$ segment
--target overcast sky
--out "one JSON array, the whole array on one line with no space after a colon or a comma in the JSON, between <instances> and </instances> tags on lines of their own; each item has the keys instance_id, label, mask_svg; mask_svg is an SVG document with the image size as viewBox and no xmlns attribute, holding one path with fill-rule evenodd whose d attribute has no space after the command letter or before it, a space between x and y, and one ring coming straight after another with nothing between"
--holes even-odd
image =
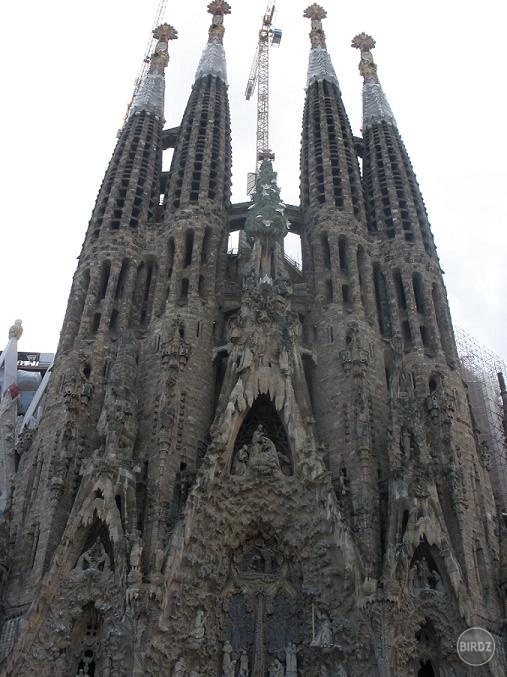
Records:
<instances>
[{"instance_id":1,"label":"overcast sky","mask_svg":"<svg viewBox=\"0 0 507 677\"><path fill-rule=\"evenodd\" d=\"M84 2L26 0L2 4L0 27L0 57L3 85L1 113L3 135L0 162L2 198L0 245L0 349L15 318L22 318L25 329L20 350L55 351L75 266L101 179L111 156L141 62L159 0L88 0ZM361 123L361 80L357 68L360 53L349 46L355 34L364 30L376 39L375 57L383 87L390 102L422 188L445 277L454 322L505 359L507 355L506 253L507 249L507 142L503 129L507 101L505 91L504 1L428 0L418 3L399 0L339 2L326 2L329 17L325 22L328 43L354 133L359 134ZM309 1L278 0L275 25L283 30L282 45L272 52L271 140L284 201L297 205L299 193L299 151L310 26L302 14ZM233 143L233 201L245 200L246 173L255 169L255 103L244 101L244 91L256 45L257 33L266 4L264 0L230 0L233 13L226 18L225 46L228 57ZM166 116L168 128L179 124L210 23L205 0L187 0L183 3L169 0L165 19L179 30L179 40L171 44L171 60L167 72Z\"/></svg>"}]
</instances>

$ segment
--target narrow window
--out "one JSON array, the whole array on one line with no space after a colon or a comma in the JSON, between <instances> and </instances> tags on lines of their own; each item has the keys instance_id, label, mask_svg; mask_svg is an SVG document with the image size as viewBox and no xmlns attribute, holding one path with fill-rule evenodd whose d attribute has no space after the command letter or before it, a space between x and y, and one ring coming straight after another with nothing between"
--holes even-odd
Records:
<instances>
[{"instance_id":1,"label":"narrow window","mask_svg":"<svg viewBox=\"0 0 507 677\"><path fill-rule=\"evenodd\" d=\"M400 309L406 311L407 309L407 302L401 273L397 268L393 273L393 277L395 285L396 292L398 305Z\"/></svg>"},{"instance_id":2,"label":"narrow window","mask_svg":"<svg viewBox=\"0 0 507 677\"><path fill-rule=\"evenodd\" d=\"M329 270L331 269L331 254L329 242L328 238L328 234L326 232L321 234L322 250L324 263L324 267Z\"/></svg>"},{"instance_id":3,"label":"narrow window","mask_svg":"<svg viewBox=\"0 0 507 677\"><path fill-rule=\"evenodd\" d=\"M425 310L424 297L423 282L422 277L419 272L414 273L412 278L414 294L417 310L419 313L424 314Z\"/></svg>"},{"instance_id":4,"label":"narrow window","mask_svg":"<svg viewBox=\"0 0 507 677\"><path fill-rule=\"evenodd\" d=\"M115 298L121 298L123 295L127 276L129 267L129 261L125 260L122 263L122 264L118 278L115 294Z\"/></svg>"},{"instance_id":5,"label":"narrow window","mask_svg":"<svg viewBox=\"0 0 507 677\"><path fill-rule=\"evenodd\" d=\"M205 299L206 297L206 292L205 277L202 275L199 276L198 288L198 292L201 299Z\"/></svg>"},{"instance_id":6,"label":"narrow window","mask_svg":"<svg viewBox=\"0 0 507 677\"><path fill-rule=\"evenodd\" d=\"M168 244L168 274L167 272L168 279L170 279L172 275L173 267L174 263L175 245L174 239L170 237Z\"/></svg>"},{"instance_id":7,"label":"narrow window","mask_svg":"<svg viewBox=\"0 0 507 677\"><path fill-rule=\"evenodd\" d=\"M188 302L189 282L188 278L183 278L181 282L181 287L180 302L181 304L185 304Z\"/></svg>"},{"instance_id":8,"label":"narrow window","mask_svg":"<svg viewBox=\"0 0 507 677\"><path fill-rule=\"evenodd\" d=\"M391 317L387 292L387 287L385 277L378 263L374 263L373 268L373 279L379 326L380 331L383 337L388 338L392 337L392 326Z\"/></svg>"},{"instance_id":9,"label":"narrow window","mask_svg":"<svg viewBox=\"0 0 507 677\"><path fill-rule=\"evenodd\" d=\"M329 278L327 281L326 279L326 301L328 304L333 302L333 289L332 282Z\"/></svg>"},{"instance_id":10,"label":"narrow window","mask_svg":"<svg viewBox=\"0 0 507 677\"><path fill-rule=\"evenodd\" d=\"M184 267L190 266L192 262L192 258L194 239L194 232L191 230L187 230L185 237L185 248Z\"/></svg>"},{"instance_id":11,"label":"narrow window","mask_svg":"<svg viewBox=\"0 0 507 677\"><path fill-rule=\"evenodd\" d=\"M340 270L345 273L348 271L347 243L347 240L345 236L340 236L338 241Z\"/></svg>"},{"instance_id":12,"label":"narrow window","mask_svg":"<svg viewBox=\"0 0 507 677\"><path fill-rule=\"evenodd\" d=\"M109 279L111 267L110 262L107 261L103 263L100 278L99 287L97 295L97 301L104 299L106 295Z\"/></svg>"},{"instance_id":13,"label":"narrow window","mask_svg":"<svg viewBox=\"0 0 507 677\"><path fill-rule=\"evenodd\" d=\"M205 230L204 235L202 246L201 257L201 266L206 264L208 260L211 236L211 230L208 226Z\"/></svg>"},{"instance_id":14,"label":"narrow window","mask_svg":"<svg viewBox=\"0 0 507 677\"><path fill-rule=\"evenodd\" d=\"M349 308L351 304L351 298L350 289L349 285L342 285L342 297L343 303L345 307Z\"/></svg>"}]
</instances>

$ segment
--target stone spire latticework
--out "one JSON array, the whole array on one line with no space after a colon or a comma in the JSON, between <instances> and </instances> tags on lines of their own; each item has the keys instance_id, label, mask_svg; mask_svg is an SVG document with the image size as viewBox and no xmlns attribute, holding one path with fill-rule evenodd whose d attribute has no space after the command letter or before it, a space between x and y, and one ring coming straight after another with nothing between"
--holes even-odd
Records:
<instances>
[{"instance_id":1,"label":"stone spire latticework","mask_svg":"<svg viewBox=\"0 0 507 677\"><path fill-rule=\"evenodd\" d=\"M166 23L156 28L153 33L153 36L157 41L155 49L150 59L150 66L140 85L129 114L131 116L143 110L149 112L163 118L164 110L165 82L164 72L169 62L169 54L168 47L169 41L177 39L178 35L176 29L172 26Z\"/></svg>"},{"instance_id":2,"label":"stone spire latticework","mask_svg":"<svg viewBox=\"0 0 507 677\"><path fill-rule=\"evenodd\" d=\"M219 77L227 85L227 74L226 59L223 44L223 37L225 32L224 23L224 16L231 13L231 6L224 0L214 0L208 7L208 12L213 15L212 23L209 29L209 38L200 60L196 74L196 80L204 76L211 75Z\"/></svg>"},{"instance_id":3,"label":"stone spire latticework","mask_svg":"<svg viewBox=\"0 0 507 677\"><path fill-rule=\"evenodd\" d=\"M377 73L377 67L374 61L371 51L375 46L375 40L370 36L363 32L355 36L352 42L352 47L359 49L361 53L361 58L359 66L359 70L364 79L363 94L363 131L373 124L384 121L396 127L396 122L394 116L380 84Z\"/></svg>"},{"instance_id":4,"label":"stone spire latticework","mask_svg":"<svg viewBox=\"0 0 507 677\"><path fill-rule=\"evenodd\" d=\"M334 84L339 87L338 80L329 54L327 50L325 34L322 23L322 20L327 17L327 12L319 5L315 3L305 10L304 17L311 19L311 28L310 37L312 48L310 53L307 80L307 88L314 82L326 80Z\"/></svg>"}]
</instances>

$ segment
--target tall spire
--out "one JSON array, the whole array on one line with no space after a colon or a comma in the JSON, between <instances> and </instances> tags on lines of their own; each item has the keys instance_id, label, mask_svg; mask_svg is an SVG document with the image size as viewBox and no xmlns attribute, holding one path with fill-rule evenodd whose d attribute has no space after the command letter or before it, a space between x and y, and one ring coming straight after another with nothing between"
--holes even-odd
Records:
<instances>
[{"instance_id":1,"label":"tall spire","mask_svg":"<svg viewBox=\"0 0 507 677\"><path fill-rule=\"evenodd\" d=\"M355 48L360 49L361 53L361 59L359 65L359 70L364 79L363 92L363 131L372 125L384 121L396 127L396 122L394 116L380 84L377 73L377 67L374 61L371 51L375 46L375 40L370 36L363 32L355 36L351 44Z\"/></svg>"},{"instance_id":2,"label":"tall spire","mask_svg":"<svg viewBox=\"0 0 507 677\"><path fill-rule=\"evenodd\" d=\"M305 10L304 17L311 19L311 27L310 38L312 46L309 59L307 83L308 88L313 82L326 80L333 83L339 88L338 81L330 56L327 50L325 35L322 24L322 19L327 17L326 9L315 3Z\"/></svg>"},{"instance_id":3,"label":"tall spire","mask_svg":"<svg viewBox=\"0 0 507 677\"><path fill-rule=\"evenodd\" d=\"M165 23L154 30L153 35L157 42L154 53L151 56L149 69L142 81L131 108L130 115L131 116L140 111L146 111L163 118L164 108L165 82L164 72L169 62L168 44L170 40L175 40L178 36L177 32L173 26Z\"/></svg>"},{"instance_id":4,"label":"tall spire","mask_svg":"<svg viewBox=\"0 0 507 677\"><path fill-rule=\"evenodd\" d=\"M224 25L224 16L231 13L231 8L226 0L214 0L208 6L208 11L213 17L209 32L208 42L204 50L199 63L196 74L196 80L204 76L211 75L219 77L227 85L227 72L225 52L223 45Z\"/></svg>"}]
</instances>

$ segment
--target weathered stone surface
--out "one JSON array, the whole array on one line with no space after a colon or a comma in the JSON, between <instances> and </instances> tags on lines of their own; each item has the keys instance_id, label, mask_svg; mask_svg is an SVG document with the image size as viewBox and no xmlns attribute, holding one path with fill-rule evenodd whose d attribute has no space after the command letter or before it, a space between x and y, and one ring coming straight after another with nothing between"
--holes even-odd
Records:
<instances>
[{"instance_id":1,"label":"weathered stone surface","mask_svg":"<svg viewBox=\"0 0 507 677\"><path fill-rule=\"evenodd\" d=\"M411 677L432 675L471 675L455 653L456 638L467 626L483 625L498 638L496 657L481 673L499 677L507 672L501 638L507 576L505 524L499 522L489 478L487 456L474 434L465 390L456 367L456 352L442 276L415 176L393 120L371 120L365 133L363 179L336 78L314 78L307 89L302 152L302 273L285 260L282 244L288 224L271 162L263 163L238 255L227 255L231 155L227 92L223 80L210 71L197 78L180 128L167 190L160 201L162 118L148 109L134 110L123 130L100 191L74 279L44 414L38 429L16 440L18 463L0 530L0 656L2 675L64 677L77 674L194 677ZM228 3L211 2L213 44L221 42ZM325 51L321 6L309 7L313 44ZM359 35L366 76L377 78L371 55L372 38Z\"/></svg>"}]
</instances>

